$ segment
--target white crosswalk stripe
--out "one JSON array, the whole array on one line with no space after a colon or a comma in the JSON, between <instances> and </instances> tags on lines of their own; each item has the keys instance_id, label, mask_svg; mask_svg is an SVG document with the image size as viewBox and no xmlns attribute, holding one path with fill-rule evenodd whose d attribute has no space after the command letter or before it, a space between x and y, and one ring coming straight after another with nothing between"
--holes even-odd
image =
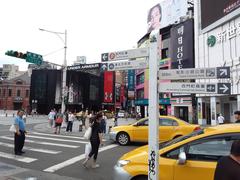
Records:
<instances>
[{"instance_id":1,"label":"white crosswalk stripe","mask_svg":"<svg viewBox=\"0 0 240 180\"><path fill-rule=\"evenodd\" d=\"M24 141L26 142L38 144L44 145L57 146L71 148L77 148L81 146L70 145L66 144L53 143L40 141L35 141L27 139ZM14 140L14 139L13 137L1 136L0 137L0 138L8 140Z\"/></svg>"},{"instance_id":2,"label":"white crosswalk stripe","mask_svg":"<svg viewBox=\"0 0 240 180\"><path fill-rule=\"evenodd\" d=\"M14 160L22 162L29 163L36 161L38 159L26 157L25 156L23 157L24 156L19 156L12 154L1 152L0 153L0 157L4 157L5 158Z\"/></svg>"},{"instance_id":3,"label":"white crosswalk stripe","mask_svg":"<svg viewBox=\"0 0 240 180\"><path fill-rule=\"evenodd\" d=\"M24 146L25 151L26 150L38 152L52 154L57 154L61 153L61 151L57 151L45 149L39 148L34 148L26 146ZM0 145L5 147L14 148L14 145L12 144L0 142Z\"/></svg>"},{"instance_id":4,"label":"white crosswalk stripe","mask_svg":"<svg viewBox=\"0 0 240 180\"><path fill-rule=\"evenodd\" d=\"M64 139L52 138L40 136L27 135L27 137L39 139L52 140L57 141L68 142L79 143L86 144L89 142L83 141L69 140Z\"/></svg>"},{"instance_id":5,"label":"white crosswalk stripe","mask_svg":"<svg viewBox=\"0 0 240 180\"><path fill-rule=\"evenodd\" d=\"M61 137L73 139L77 139L86 140L84 137L74 136L59 135L55 134L42 133L36 132L29 132L29 134L41 135L45 136L56 137ZM103 141L106 141L104 138Z\"/></svg>"},{"instance_id":6,"label":"white crosswalk stripe","mask_svg":"<svg viewBox=\"0 0 240 180\"><path fill-rule=\"evenodd\" d=\"M81 155L75 157L63 162L50 167L42 171L49 172L54 172L61 169L65 167L73 164L79 161L84 159L85 158L85 154L81 154ZM118 146L119 145L114 144L112 145L108 145L110 146L103 147L99 149L99 152L106 151L106 150L114 148Z\"/></svg>"}]
</instances>

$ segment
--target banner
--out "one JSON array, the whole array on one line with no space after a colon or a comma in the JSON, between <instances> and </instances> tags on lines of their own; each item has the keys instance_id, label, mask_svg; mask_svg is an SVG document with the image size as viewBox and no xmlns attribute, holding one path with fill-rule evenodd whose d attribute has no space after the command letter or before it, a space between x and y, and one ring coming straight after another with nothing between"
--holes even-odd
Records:
<instances>
[{"instance_id":1,"label":"banner","mask_svg":"<svg viewBox=\"0 0 240 180\"><path fill-rule=\"evenodd\" d=\"M117 83L115 83L115 98L116 98L115 102L121 103L121 96L120 98L121 94L121 84Z\"/></svg>"},{"instance_id":2,"label":"banner","mask_svg":"<svg viewBox=\"0 0 240 180\"><path fill-rule=\"evenodd\" d=\"M113 85L114 81L114 72L110 72L106 71L105 73L104 71L104 101L102 102L107 103L113 103L113 87L114 83Z\"/></svg>"},{"instance_id":3,"label":"banner","mask_svg":"<svg viewBox=\"0 0 240 180\"><path fill-rule=\"evenodd\" d=\"M135 70L128 70L128 90L130 91L134 91L135 87Z\"/></svg>"},{"instance_id":4,"label":"banner","mask_svg":"<svg viewBox=\"0 0 240 180\"><path fill-rule=\"evenodd\" d=\"M188 10L187 5L187 0L164 0L154 6L149 10L147 20L148 27L148 31L146 32L150 33L152 30L159 29L169 26L171 24L173 24L180 19L181 16L186 16L187 10Z\"/></svg>"},{"instance_id":5,"label":"banner","mask_svg":"<svg viewBox=\"0 0 240 180\"><path fill-rule=\"evenodd\" d=\"M204 32L204 29L208 30L212 29L217 26L225 22L238 15L239 15L240 11L240 0L201 0L201 6L200 4L201 10L201 28Z\"/></svg>"},{"instance_id":6,"label":"banner","mask_svg":"<svg viewBox=\"0 0 240 180\"><path fill-rule=\"evenodd\" d=\"M194 48L194 44L193 37L194 39L193 28L193 21L194 20L190 19L172 28L170 34L171 32L170 47L170 57L172 62L171 65L171 69L173 69L194 68L194 52L193 54Z\"/></svg>"}]
</instances>

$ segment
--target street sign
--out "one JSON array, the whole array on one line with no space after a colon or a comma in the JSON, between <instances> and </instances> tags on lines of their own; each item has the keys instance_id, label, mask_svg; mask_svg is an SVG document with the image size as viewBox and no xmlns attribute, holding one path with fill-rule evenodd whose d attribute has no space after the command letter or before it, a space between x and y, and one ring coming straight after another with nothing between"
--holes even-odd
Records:
<instances>
[{"instance_id":1,"label":"street sign","mask_svg":"<svg viewBox=\"0 0 240 180\"><path fill-rule=\"evenodd\" d=\"M231 92L231 83L161 83L159 86L159 92L178 93L183 93L200 94L230 94Z\"/></svg>"},{"instance_id":2,"label":"street sign","mask_svg":"<svg viewBox=\"0 0 240 180\"><path fill-rule=\"evenodd\" d=\"M43 59L42 55L36 54L37 53L27 52L26 57L26 62L35 63L33 64L41 65L43 61Z\"/></svg>"},{"instance_id":3,"label":"street sign","mask_svg":"<svg viewBox=\"0 0 240 180\"><path fill-rule=\"evenodd\" d=\"M162 70L159 71L159 78L162 79L174 80L189 79L207 79L230 78L230 67L218 67L214 68L198 68L180 69Z\"/></svg>"},{"instance_id":4,"label":"street sign","mask_svg":"<svg viewBox=\"0 0 240 180\"><path fill-rule=\"evenodd\" d=\"M149 49L147 48L137 48L139 49L134 49L122 51L106 53L103 53L101 56L101 60L102 62L109 61L113 61L122 60L138 58L143 57L148 57L149 55Z\"/></svg>"},{"instance_id":5,"label":"street sign","mask_svg":"<svg viewBox=\"0 0 240 180\"><path fill-rule=\"evenodd\" d=\"M122 70L139 69L144 69L148 67L148 60L146 59L138 59L140 60L126 61L121 61L111 62L103 63L102 68L103 70L112 71ZM105 69L103 68L104 66L105 68Z\"/></svg>"}]
</instances>

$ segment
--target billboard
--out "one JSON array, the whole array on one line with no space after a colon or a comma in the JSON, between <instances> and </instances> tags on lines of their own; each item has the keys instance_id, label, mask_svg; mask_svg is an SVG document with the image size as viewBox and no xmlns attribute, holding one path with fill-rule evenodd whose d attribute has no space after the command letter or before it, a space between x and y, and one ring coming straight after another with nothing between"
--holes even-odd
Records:
<instances>
[{"instance_id":1,"label":"billboard","mask_svg":"<svg viewBox=\"0 0 240 180\"><path fill-rule=\"evenodd\" d=\"M105 73L104 71L104 101L102 102L107 103L113 103L113 94L114 78L114 72L110 72L106 71Z\"/></svg>"},{"instance_id":2,"label":"billboard","mask_svg":"<svg viewBox=\"0 0 240 180\"><path fill-rule=\"evenodd\" d=\"M200 0L200 6L201 16L200 14L201 20L201 30L204 32L206 32L218 26L240 14L240 0Z\"/></svg>"},{"instance_id":3,"label":"billboard","mask_svg":"<svg viewBox=\"0 0 240 180\"><path fill-rule=\"evenodd\" d=\"M173 24L177 21L179 21L179 18L186 15L188 9L187 6L187 0L164 0L154 6L149 10L147 18L147 22L148 28L147 32L150 33L152 30L159 29L166 27L171 24Z\"/></svg>"},{"instance_id":4,"label":"billboard","mask_svg":"<svg viewBox=\"0 0 240 180\"><path fill-rule=\"evenodd\" d=\"M193 55L194 49L193 50L194 45L193 42L194 44L193 38L194 40L193 27L193 21L194 20L191 19L179 24L171 29L170 50L170 57L172 61L171 66L172 69L194 68L194 53Z\"/></svg>"}]
</instances>

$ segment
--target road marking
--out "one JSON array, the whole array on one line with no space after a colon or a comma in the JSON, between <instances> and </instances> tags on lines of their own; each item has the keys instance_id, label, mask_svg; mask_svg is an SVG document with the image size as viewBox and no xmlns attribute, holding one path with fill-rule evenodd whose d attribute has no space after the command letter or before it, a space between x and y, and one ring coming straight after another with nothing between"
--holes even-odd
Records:
<instances>
[{"instance_id":1,"label":"road marking","mask_svg":"<svg viewBox=\"0 0 240 180\"><path fill-rule=\"evenodd\" d=\"M30 163L37 160L37 159L27 157L19 156L13 154L3 153L5 152L0 152L0 157L4 157L5 158L14 160L27 163Z\"/></svg>"},{"instance_id":2,"label":"road marking","mask_svg":"<svg viewBox=\"0 0 240 180\"><path fill-rule=\"evenodd\" d=\"M26 139L25 142L33 143L38 144L44 145L57 146L71 148L77 148L81 146L70 145L64 144L52 143L40 141L35 141ZM0 138L10 140L14 140L14 138L9 137L5 136L1 136Z\"/></svg>"},{"instance_id":3,"label":"road marking","mask_svg":"<svg viewBox=\"0 0 240 180\"><path fill-rule=\"evenodd\" d=\"M52 140L57 141L70 142L79 143L86 144L89 142L83 141L78 141L72 140L60 139L56 138L44 137L40 136L26 135L26 137L34 138L39 139Z\"/></svg>"},{"instance_id":4,"label":"road marking","mask_svg":"<svg viewBox=\"0 0 240 180\"><path fill-rule=\"evenodd\" d=\"M87 140L83 137L74 136L68 135L70 136L64 135L51 134L45 133L35 132L31 132L28 134L33 134L46 136L55 137L60 137L69 138L76 139ZM104 138L103 141L106 141Z\"/></svg>"},{"instance_id":5,"label":"road marking","mask_svg":"<svg viewBox=\"0 0 240 180\"><path fill-rule=\"evenodd\" d=\"M45 149L37 148L33 148L26 146L24 146L25 151L26 150L38 152L52 154L57 154L62 152L60 151L56 151ZM5 147L14 148L14 145L12 144L0 142L0 145Z\"/></svg>"},{"instance_id":6,"label":"road marking","mask_svg":"<svg viewBox=\"0 0 240 180\"><path fill-rule=\"evenodd\" d=\"M47 136L58 137L70 138L75 139L79 139L84 140L85 138L84 137L72 136L59 135L55 134L42 133L36 132L30 132L29 134L43 135Z\"/></svg>"},{"instance_id":7,"label":"road marking","mask_svg":"<svg viewBox=\"0 0 240 180\"><path fill-rule=\"evenodd\" d=\"M65 167L73 164L84 159L85 159L85 154L81 154L81 155L74 157L61 163L55 165L43 170L43 171L48 172L52 172L52 173ZM114 148L118 146L119 145L114 144L113 145L109 145L101 148L100 147L99 152L107 151L106 150Z\"/></svg>"}]
</instances>

